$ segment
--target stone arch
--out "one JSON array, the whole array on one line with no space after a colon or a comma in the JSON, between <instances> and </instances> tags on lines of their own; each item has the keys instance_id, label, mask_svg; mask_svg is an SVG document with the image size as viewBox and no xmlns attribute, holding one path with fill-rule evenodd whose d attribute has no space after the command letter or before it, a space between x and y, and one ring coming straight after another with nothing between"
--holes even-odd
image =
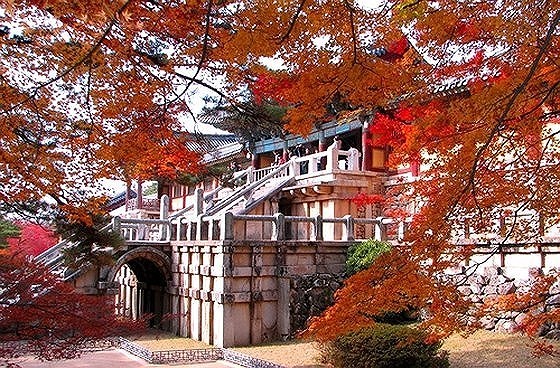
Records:
<instances>
[{"instance_id":1,"label":"stone arch","mask_svg":"<svg viewBox=\"0 0 560 368\"><path fill-rule=\"evenodd\" d=\"M128 251L119 258L111 268L107 276L107 281L112 282L114 281L115 276L122 266L135 259L144 259L152 262L162 273L166 281L168 282L172 279L171 274L171 261L170 257L160 250L149 246L141 246Z\"/></svg>"},{"instance_id":2,"label":"stone arch","mask_svg":"<svg viewBox=\"0 0 560 368\"><path fill-rule=\"evenodd\" d=\"M169 322L164 320L164 316L170 314L170 302L171 296L168 291L172 281L171 270L171 258L160 250L149 246L141 246L124 253L111 268L107 275L107 281L112 284L118 286L118 292L115 296L115 304L117 313L134 319L142 316L151 315L149 322L152 327L169 329Z\"/></svg>"}]
</instances>

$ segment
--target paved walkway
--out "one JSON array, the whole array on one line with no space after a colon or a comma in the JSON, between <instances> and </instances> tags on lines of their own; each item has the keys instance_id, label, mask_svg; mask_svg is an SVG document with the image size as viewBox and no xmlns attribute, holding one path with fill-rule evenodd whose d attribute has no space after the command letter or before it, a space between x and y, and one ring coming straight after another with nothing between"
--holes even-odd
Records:
<instances>
[{"instance_id":1,"label":"paved walkway","mask_svg":"<svg viewBox=\"0 0 560 368\"><path fill-rule=\"evenodd\" d=\"M194 364L174 364L170 365L150 364L140 358L136 357L121 349L116 349L85 354L81 358L66 361L44 362L33 360L22 361L18 363L24 368L105 368L109 367L124 368L153 367L193 368L242 368L241 366L228 362L222 361Z\"/></svg>"}]
</instances>

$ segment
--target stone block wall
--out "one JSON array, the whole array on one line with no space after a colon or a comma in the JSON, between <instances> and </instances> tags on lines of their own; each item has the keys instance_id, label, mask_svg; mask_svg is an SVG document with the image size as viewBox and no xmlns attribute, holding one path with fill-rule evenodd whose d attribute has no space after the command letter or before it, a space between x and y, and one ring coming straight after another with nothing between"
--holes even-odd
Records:
<instances>
[{"instance_id":1,"label":"stone block wall","mask_svg":"<svg viewBox=\"0 0 560 368\"><path fill-rule=\"evenodd\" d=\"M179 335L196 339L221 347L248 345L289 338L304 327L310 316L317 315L332 303L333 294L341 285L347 248L351 242L246 241L184 241L172 243L172 285L168 288L171 298L171 313L179 317L172 320L172 330Z\"/></svg>"},{"instance_id":2,"label":"stone block wall","mask_svg":"<svg viewBox=\"0 0 560 368\"><path fill-rule=\"evenodd\" d=\"M334 303L334 294L342 285L344 279L342 273L330 274L326 272L321 274L293 275L290 279L290 325L291 337L294 337L298 332L303 330L307 325L311 317L318 316L328 307Z\"/></svg>"},{"instance_id":3,"label":"stone block wall","mask_svg":"<svg viewBox=\"0 0 560 368\"><path fill-rule=\"evenodd\" d=\"M445 277L451 278L457 285L458 292L477 305L482 305L486 299L517 293L523 293L528 291L536 281L536 277L543 274L543 269L538 267L526 268L524 276L518 268L512 269L505 267L490 266L481 268L478 273L473 273L464 267L452 270ZM480 320L481 326L487 330L510 333L515 331L527 315L518 311L504 311L495 316L487 315ZM550 290L550 297L546 298L542 310L550 310L560 307L560 294L560 284L556 283ZM550 323L542 327L541 336L552 338L560 338L560 325Z\"/></svg>"}]
</instances>

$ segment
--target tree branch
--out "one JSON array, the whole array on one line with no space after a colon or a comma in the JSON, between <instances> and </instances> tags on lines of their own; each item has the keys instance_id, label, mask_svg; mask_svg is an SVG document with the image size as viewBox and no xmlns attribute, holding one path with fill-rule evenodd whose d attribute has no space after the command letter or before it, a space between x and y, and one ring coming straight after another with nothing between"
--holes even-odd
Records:
<instances>
[{"instance_id":1,"label":"tree branch","mask_svg":"<svg viewBox=\"0 0 560 368\"><path fill-rule=\"evenodd\" d=\"M284 42L289 39L290 36L301 13L302 12L306 2L306 0L302 0L299 5L290 22L288 29L284 35L282 36L278 42L280 44Z\"/></svg>"}]
</instances>

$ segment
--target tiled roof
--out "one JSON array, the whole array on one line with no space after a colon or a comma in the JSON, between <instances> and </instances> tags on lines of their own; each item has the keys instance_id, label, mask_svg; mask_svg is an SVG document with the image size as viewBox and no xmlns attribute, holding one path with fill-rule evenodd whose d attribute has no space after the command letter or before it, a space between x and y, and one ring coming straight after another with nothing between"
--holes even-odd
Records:
<instances>
[{"instance_id":1,"label":"tiled roof","mask_svg":"<svg viewBox=\"0 0 560 368\"><path fill-rule=\"evenodd\" d=\"M126 192L126 190L123 191L117 194L108 200L106 204L106 207L110 210L117 208L125 204ZM129 198L136 198L137 194L134 190L130 189L129 190Z\"/></svg>"},{"instance_id":2,"label":"tiled roof","mask_svg":"<svg viewBox=\"0 0 560 368\"><path fill-rule=\"evenodd\" d=\"M196 152L202 155L213 152L221 148L221 147L233 144L237 142L236 136L232 134L223 135L217 134L210 135L204 134L196 134L192 138L186 142L186 147L191 151Z\"/></svg>"}]
</instances>

